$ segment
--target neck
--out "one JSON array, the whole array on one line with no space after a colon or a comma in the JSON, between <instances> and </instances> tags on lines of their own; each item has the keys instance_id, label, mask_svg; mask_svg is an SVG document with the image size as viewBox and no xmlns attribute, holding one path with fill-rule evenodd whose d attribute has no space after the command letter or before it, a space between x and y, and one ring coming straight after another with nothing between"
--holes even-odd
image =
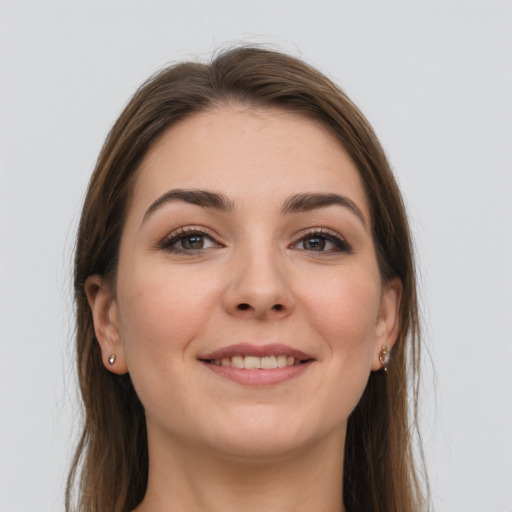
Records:
<instances>
[{"instance_id":1,"label":"neck","mask_svg":"<svg viewBox=\"0 0 512 512\"><path fill-rule=\"evenodd\" d=\"M344 436L330 437L297 452L263 460L227 457L217 454L208 453L204 450L191 450L184 446L171 446L163 450L162 444L155 439L149 439L150 464L148 486L146 496L135 512L189 512L193 511L210 512L254 512L263 510L270 512L344 512L342 497Z\"/></svg>"}]
</instances>

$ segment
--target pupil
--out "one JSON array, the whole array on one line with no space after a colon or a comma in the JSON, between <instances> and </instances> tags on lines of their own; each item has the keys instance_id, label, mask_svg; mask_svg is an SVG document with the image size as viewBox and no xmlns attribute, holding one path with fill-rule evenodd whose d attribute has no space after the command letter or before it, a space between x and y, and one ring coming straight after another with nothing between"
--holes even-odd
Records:
<instances>
[{"instance_id":1,"label":"pupil","mask_svg":"<svg viewBox=\"0 0 512 512\"><path fill-rule=\"evenodd\" d=\"M182 241L182 245L184 249L201 249L203 245L203 237L200 235L194 235L183 239Z\"/></svg>"},{"instance_id":2,"label":"pupil","mask_svg":"<svg viewBox=\"0 0 512 512\"><path fill-rule=\"evenodd\" d=\"M317 237L313 238L312 238L305 240L305 248L307 249L314 250L318 251L324 249L325 245L325 240L321 238Z\"/></svg>"}]
</instances>

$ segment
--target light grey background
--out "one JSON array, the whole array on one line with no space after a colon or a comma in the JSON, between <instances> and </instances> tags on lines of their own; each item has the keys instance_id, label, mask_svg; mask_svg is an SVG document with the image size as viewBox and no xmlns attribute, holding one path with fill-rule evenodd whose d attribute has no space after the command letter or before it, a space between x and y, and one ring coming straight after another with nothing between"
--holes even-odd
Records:
<instances>
[{"instance_id":1,"label":"light grey background","mask_svg":"<svg viewBox=\"0 0 512 512\"><path fill-rule=\"evenodd\" d=\"M217 46L236 41L269 43L307 59L341 84L372 122L388 153L406 197L419 253L426 342L436 373L426 358L422 427L435 507L438 512L512 512L512 272L512 178L512 2L508 0L421 1L351 0L168 1L160 0L0 0L0 512L62 511L64 481L77 431L76 391L72 369L72 301L70 272L76 224L87 181L107 131L136 87L163 64L184 58L207 57Z\"/></svg>"}]
</instances>

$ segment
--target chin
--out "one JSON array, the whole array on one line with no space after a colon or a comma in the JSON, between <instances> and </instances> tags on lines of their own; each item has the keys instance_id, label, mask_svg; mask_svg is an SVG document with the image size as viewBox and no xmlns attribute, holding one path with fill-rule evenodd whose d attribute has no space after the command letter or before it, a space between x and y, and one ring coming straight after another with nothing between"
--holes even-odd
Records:
<instances>
[{"instance_id":1,"label":"chin","mask_svg":"<svg viewBox=\"0 0 512 512\"><path fill-rule=\"evenodd\" d=\"M256 463L269 463L281 461L292 457L297 453L302 453L307 443L294 439L284 435L282 439L277 438L271 439L262 437L258 439L230 440L225 443L216 444L215 449L220 457L225 457L231 460L235 460L239 462Z\"/></svg>"},{"instance_id":2,"label":"chin","mask_svg":"<svg viewBox=\"0 0 512 512\"><path fill-rule=\"evenodd\" d=\"M246 413L242 421L233 421L215 436L214 450L234 459L256 462L269 462L276 461L291 457L296 453L301 453L308 447L320 441L328 435L329 430L324 428L320 430L306 420L297 418L290 422L290 416L253 413Z\"/></svg>"}]
</instances>

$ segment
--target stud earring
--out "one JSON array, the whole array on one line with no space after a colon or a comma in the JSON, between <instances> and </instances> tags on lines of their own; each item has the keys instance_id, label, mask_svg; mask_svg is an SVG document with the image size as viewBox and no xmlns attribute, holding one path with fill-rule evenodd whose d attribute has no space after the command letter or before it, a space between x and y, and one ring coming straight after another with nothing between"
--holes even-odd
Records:
<instances>
[{"instance_id":1,"label":"stud earring","mask_svg":"<svg viewBox=\"0 0 512 512\"><path fill-rule=\"evenodd\" d=\"M387 372L390 359L390 353L389 348L385 345L383 345L379 354L379 360L385 372Z\"/></svg>"},{"instance_id":2,"label":"stud earring","mask_svg":"<svg viewBox=\"0 0 512 512\"><path fill-rule=\"evenodd\" d=\"M116 360L116 356L114 354L110 355L110 356L108 360L109 364L112 365L114 364Z\"/></svg>"}]
</instances>

